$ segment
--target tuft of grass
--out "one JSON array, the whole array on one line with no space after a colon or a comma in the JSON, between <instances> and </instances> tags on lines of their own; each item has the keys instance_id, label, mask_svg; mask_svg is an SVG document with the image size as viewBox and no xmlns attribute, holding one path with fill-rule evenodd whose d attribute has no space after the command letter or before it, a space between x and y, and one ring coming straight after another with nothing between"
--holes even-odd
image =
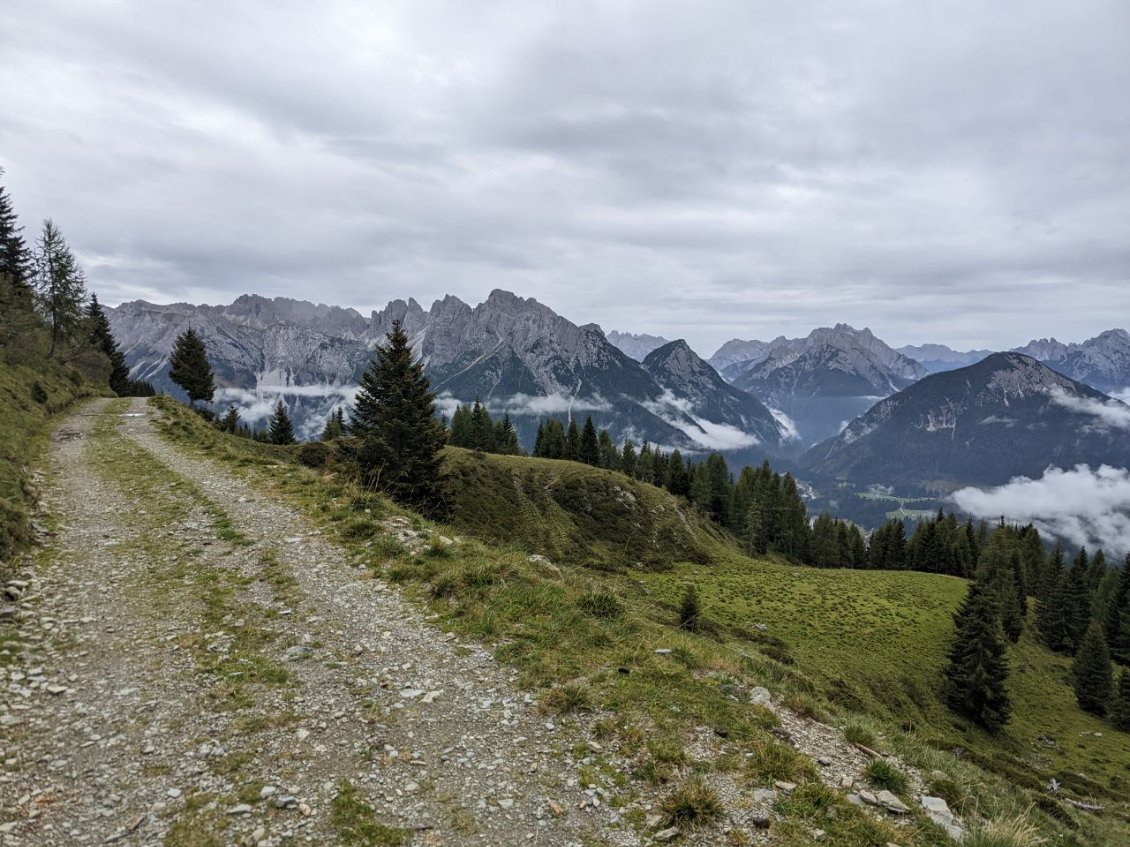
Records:
<instances>
[{"instance_id":1,"label":"tuft of grass","mask_svg":"<svg viewBox=\"0 0 1130 847\"><path fill-rule=\"evenodd\" d=\"M581 596L577 602L578 608L583 612L593 617L608 620L614 620L622 617L625 610L624 606L613 593L605 591L590 591Z\"/></svg>"},{"instance_id":2,"label":"tuft of grass","mask_svg":"<svg viewBox=\"0 0 1130 847\"><path fill-rule=\"evenodd\" d=\"M845 738L848 742L865 746L872 749L876 749L877 743L876 737L872 729L856 719L851 719L844 723L843 730Z\"/></svg>"},{"instance_id":3,"label":"tuft of grass","mask_svg":"<svg viewBox=\"0 0 1130 847\"><path fill-rule=\"evenodd\" d=\"M779 780L798 783L815 777L816 771L812 761L792 747L767 737L760 737L755 740L751 747L748 762L749 774L757 781L767 783Z\"/></svg>"},{"instance_id":4,"label":"tuft of grass","mask_svg":"<svg viewBox=\"0 0 1130 847\"><path fill-rule=\"evenodd\" d=\"M692 777L673 790L661 803L660 810L667 826L695 826L712 824L720 818L724 810L722 802L717 792L700 777Z\"/></svg>"},{"instance_id":5,"label":"tuft of grass","mask_svg":"<svg viewBox=\"0 0 1130 847\"><path fill-rule=\"evenodd\" d=\"M881 789L885 789L897 794L905 794L908 785L906 775L887 761L882 759L877 759L870 762L864 770L864 776L871 784Z\"/></svg>"},{"instance_id":6,"label":"tuft of grass","mask_svg":"<svg viewBox=\"0 0 1130 847\"><path fill-rule=\"evenodd\" d=\"M342 780L338 785L338 791L332 802L330 818L330 822L335 831L339 843L345 847L397 847L406 843L410 834L408 830L401 828L388 826L377 821L372 807L361 799L354 785L349 780Z\"/></svg>"},{"instance_id":7,"label":"tuft of grass","mask_svg":"<svg viewBox=\"0 0 1130 847\"><path fill-rule=\"evenodd\" d=\"M1030 819L1030 810L990 821L981 826L974 827L967 832L962 844L966 847L1035 847L1048 841Z\"/></svg>"},{"instance_id":8,"label":"tuft of grass","mask_svg":"<svg viewBox=\"0 0 1130 847\"><path fill-rule=\"evenodd\" d=\"M541 710L548 714L564 715L568 713L592 710L591 692L587 684L580 682L570 682L550 689L543 694L539 702Z\"/></svg>"}]
</instances>

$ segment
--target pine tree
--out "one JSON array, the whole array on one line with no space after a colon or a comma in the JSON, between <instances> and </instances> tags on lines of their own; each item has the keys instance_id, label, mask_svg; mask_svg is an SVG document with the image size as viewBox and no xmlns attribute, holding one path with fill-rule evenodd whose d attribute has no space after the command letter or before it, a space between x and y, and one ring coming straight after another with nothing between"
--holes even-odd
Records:
<instances>
[{"instance_id":1,"label":"pine tree","mask_svg":"<svg viewBox=\"0 0 1130 847\"><path fill-rule=\"evenodd\" d=\"M1087 577L1089 562L1089 558L1086 549L1081 548L1067 574L1066 593L1064 598L1071 649L1074 651L1081 643L1091 617L1091 603Z\"/></svg>"},{"instance_id":2,"label":"pine tree","mask_svg":"<svg viewBox=\"0 0 1130 847\"><path fill-rule=\"evenodd\" d=\"M701 610L696 587L690 583L686 588L679 608L679 627L689 631L695 631L698 627Z\"/></svg>"},{"instance_id":3,"label":"pine tree","mask_svg":"<svg viewBox=\"0 0 1130 847\"><path fill-rule=\"evenodd\" d=\"M96 294L92 293L87 309L87 315L91 342L95 348L107 356L111 366L109 381L110 388L119 396L126 396L131 393L129 370L125 362L125 358L112 335L108 320L98 301Z\"/></svg>"},{"instance_id":4,"label":"pine tree","mask_svg":"<svg viewBox=\"0 0 1130 847\"><path fill-rule=\"evenodd\" d=\"M1127 555L1120 573L1117 586L1108 606L1104 620L1105 634L1111 654L1114 660L1125 666L1130 667L1130 554Z\"/></svg>"},{"instance_id":5,"label":"pine tree","mask_svg":"<svg viewBox=\"0 0 1130 847\"><path fill-rule=\"evenodd\" d=\"M238 411L235 405L231 405L223 417L218 423L218 428L222 431L234 434L239 430L239 418Z\"/></svg>"},{"instance_id":6,"label":"pine tree","mask_svg":"<svg viewBox=\"0 0 1130 847\"><path fill-rule=\"evenodd\" d=\"M34 269L33 257L22 236L23 228L19 226L11 200L4 187L0 184L0 278L6 278L11 288L13 304L28 311L32 306L32 284ZM0 168L0 176L4 172Z\"/></svg>"},{"instance_id":7,"label":"pine tree","mask_svg":"<svg viewBox=\"0 0 1130 847\"><path fill-rule=\"evenodd\" d=\"M1048 593L1047 598L1037 602L1037 625L1042 641L1053 651L1070 654L1074 649L1068 615L1067 590L1067 574L1061 569Z\"/></svg>"},{"instance_id":8,"label":"pine tree","mask_svg":"<svg viewBox=\"0 0 1130 847\"><path fill-rule=\"evenodd\" d=\"M1113 697L1110 712L1110 719L1115 728L1124 732L1130 732L1130 670L1124 668L1120 674L1117 689Z\"/></svg>"},{"instance_id":9,"label":"pine tree","mask_svg":"<svg viewBox=\"0 0 1130 847\"><path fill-rule=\"evenodd\" d=\"M459 404L453 413L451 421L449 443L454 446L471 449L473 441L472 433L471 412L470 408L463 404Z\"/></svg>"},{"instance_id":10,"label":"pine tree","mask_svg":"<svg viewBox=\"0 0 1130 847\"><path fill-rule=\"evenodd\" d=\"M575 461L580 461L581 438L581 434L575 419L570 419L565 437L565 454L564 458Z\"/></svg>"},{"instance_id":11,"label":"pine tree","mask_svg":"<svg viewBox=\"0 0 1130 847\"><path fill-rule=\"evenodd\" d=\"M344 413L341 407L337 407L330 415L327 419L320 437L320 441L330 441L340 437L345 433Z\"/></svg>"},{"instance_id":12,"label":"pine tree","mask_svg":"<svg viewBox=\"0 0 1130 847\"><path fill-rule=\"evenodd\" d=\"M598 466L600 461L600 453L598 437L591 416L587 416L580 436L577 460L592 466Z\"/></svg>"},{"instance_id":13,"label":"pine tree","mask_svg":"<svg viewBox=\"0 0 1130 847\"><path fill-rule=\"evenodd\" d=\"M1106 711L1112 688L1112 667L1109 653L1102 627L1098 621L1092 621L1086 631L1073 663L1073 685L1078 704L1083 710L1102 715Z\"/></svg>"},{"instance_id":14,"label":"pine tree","mask_svg":"<svg viewBox=\"0 0 1130 847\"><path fill-rule=\"evenodd\" d=\"M493 443L495 452L506 455L518 455L522 453L515 427L508 412L504 412L502 419L494 424Z\"/></svg>"},{"instance_id":15,"label":"pine tree","mask_svg":"<svg viewBox=\"0 0 1130 847\"><path fill-rule=\"evenodd\" d=\"M546 458L557 459L567 459L565 433L561 421L555 418L550 418L546 422L543 434L543 451L542 455Z\"/></svg>"},{"instance_id":16,"label":"pine tree","mask_svg":"<svg viewBox=\"0 0 1130 847\"><path fill-rule=\"evenodd\" d=\"M277 402L267 427L268 441L273 444L280 445L288 445L296 442L292 423L285 404L280 398Z\"/></svg>"},{"instance_id":17,"label":"pine tree","mask_svg":"<svg viewBox=\"0 0 1130 847\"><path fill-rule=\"evenodd\" d=\"M607 428L602 428L599 433L598 438L598 442L600 454L600 467L612 470L621 470L621 459L620 454Z\"/></svg>"},{"instance_id":18,"label":"pine tree","mask_svg":"<svg viewBox=\"0 0 1130 847\"><path fill-rule=\"evenodd\" d=\"M621 462L623 474L635 479L637 472L637 455L633 443L630 439L626 439L621 452Z\"/></svg>"},{"instance_id":19,"label":"pine tree","mask_svg":"<svg viewBox=\"0 0 1130 847\"><path fill-rule=\"evenodd\" d=\"M197 401L211 401L214 391L214 375L203 342L190 326L175 340L170 359L169 378L187 392L191 406Z\"/></svg>"},{"instance_id":20,"label":"pine tree","mask_svg":"<svg viewBox=\"0 0 1130 847\"><path fill-rule=\"evenodd\" d=\"M45 316L51 330L51 347L48 355L53 356L59 346L72 337L84 317L83 307L86 299L85 280L83 272L58 227L49 217L44 223L42 235L37 243L36 266L36 284L40 309Z\"/></svg>"},{"instance_id":21,"label":"pine tree","mask_svg":"<svg viewBox=\"0 0 1130 847\"><path fill-rule=\"evenodd\" d=\"M357 405L371 411L371 423L365 434L359 454L359 465L365 482L383 489L402 502L429 509L438 508L441 490L439 452L445 441L445 431L435 416L434 395L421 363L414 358L408 337L397 320L388 334L386 344L378 348L362 382Z\"/></svg>"},{"instance_id":22,"label":"pine tree","mask_svg":"<svg viewBox=\"0 0 1130 847\"><path fill-rule=\"evenodd\" d=\"M1011 705L1006 686L1008 671L1005 643L1000 627L997 600L998 593L994 588L979 581L970 584L966 597L954 616L955 636L948 655L949 663L945 671L945 702L949 708L994 733L1007 723L1011 714Z\"/></svg>"}]
</instances>

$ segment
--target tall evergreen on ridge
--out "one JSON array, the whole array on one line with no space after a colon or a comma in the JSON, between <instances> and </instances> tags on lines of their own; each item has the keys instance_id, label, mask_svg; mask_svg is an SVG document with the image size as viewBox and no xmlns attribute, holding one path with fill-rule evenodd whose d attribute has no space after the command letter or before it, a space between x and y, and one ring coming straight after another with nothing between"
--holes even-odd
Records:
<instances>
[{"instance_id":1,"label":"tall evergreen on ridge","mask_svg":"<svg viewBox=\"0 0 1130 847\"><path fill-rule=\"evenodd\" d=\"M61 344L71 338L83 319L86 296L85 279L83 272L61 232L49 217L44 223L43 233L37 243L36 264L36 284L39 306L49 325L51 332L51 346L48 355L53 356Z\"/></svg>"},{"instance_id":2,"label":"tall evergreen on ridge","mask_svg":"<svg viewBox=\"0 0 1130 847\"><path fill-rule=\"evenodd\" d=\"M345 434L346 425L344 419L344 412L342 408L338 406L330 415L327 419L320 437L321 441L329 441L340 437Z\"/></svg>"},{"instance_id":3,"label":"tall evergreen on ridge","mask_svg":"<svg viewBox=\"0 0 1130 847\"><path fill-rule=\"evenodd\" d=\"M1090 559L1085 548L1081 548L1067 573L1066 589L1064 599L1068 630L1072 653L1081 643L1091 618L1091 601L1088 577Z\"/></svg>"},{"instance_id":4,"label":"tall evergreen on ridge","mask_svg":"<svg viewBox=\"0 0 1130 847\"><path fill-rule=\"evenodd\" d=\"M275 408L268 425L268 441L273 444L280 445L287 445L296 443L292 422L284 402L280 398L276 404Z\"/></svg>"},{"instance_id":5,"label":"tall evergreen on ridge","mask_svg":"<svg viewBox=\"0 0 1130 847\"><path fill-rule=\"evenodd\" d=\"M581 435L575 419L571 418L569 422L565 437L565 454L564 458L576 461L580 460Z\"/></svg>"},{"instance_id":6,"label":"tall evergreen on ridge","mask_svg":"<svg viewBox=\"0 0 1130 847\"><path fill-rule=\"evenodd\" d=\"M125 358L112 335L108 320L98 301L96 294L92 293L87 309L87 316L90 327L90 338L95 347L107 356L111 365L109 380L110 388L120 396L126 396L131 393L130 386L129 370L125 362Z\"/></svg>"},{"instance_id":7,"label":"tall evergreen on ridge","mask_svg":"<svg viewBox=\"0 0 1130 847\"><path fill-rule=\"evenodd\" d=\"M578 460L592 466L598 466L600 461L599 440L591 416L587 416L580 438Z\"/></svg>"},{"instance_id":8,"label":"tall evergreen on ridge","mask_svg":"<svg viewBox=\"0 0 1130 847\"><path fill-rule=\"evenodd\" d=\"M954 616L955 634L949 653L949 663L945 670L945 702L950 709L968 718L991 732L999 731L1011 717L1011 702L1006 688L1008 668L1005 644L999 622L998 591L992 586L975 579L970 585L966 597Z\"/></svg>"},{"instance_id":9,"label":"tall evergreen on ridge","mask_svg":"<svg viewBox=\"0 0 1130 847\"><path fill-rule=\"evenodd\" d=\"M378 348L363 378L357 400L357 408L366 410L368 422L358 457L359 465L365 483L382 489L399 501L429 510L438 509L442 490L440 452L446 440L444 428L435 417L435 398L421 363L414 357L407 334L397 320L388 334L386 343Z\"/></svg>"},{"instance_id":10,"label":"tall evergreen on ridge","mask_svg":"<svg viewBox=\"0 0 1130 847\"><path fill-rule=\"evenodd\" d=\"M506 455L521 455L522 451L513 422L508 412L504 412L503 417L494 425L493 442L495 452Z\"/></svg>"},{"instance_id":11,"label":"tall evergreen on ridge","mask_svg":"<svg viewBox=\"0 0 1130 847\"><path fill-rule=\"evenodd\" d=\"M1128 553L1121 569L1117 586L1105 616L1104 625L1106 639L1113 659L1126 667L1130 667L1130 553Z\"/></svg>"},{"instance_id":12,"label":"tall evergreen on ridge","mask_svg":"<svg viewBox=\"0 0 1130 847\"><path fill-rule=\"evenodd\" d=\"M1103 629L1099 622L1093 620L1087 629L1072 666L1074 691L1079 705L1083 710L1101 715L1106 712L1112 689L1112 668L1109 651L1103 633Z\"/></svg>"},{"instance_id":13,"label":"tall evergreen on ridge","mask_svg":"<svg viewBox=\"0 0 1130 847\"><path fill-rule=\"evenodd\" d=\"M11 200L4 187L0 184L0 278L6 278L13 289L13 298L27 308L32 305L32 284L34 272L34 263L31 251L27 246L21 233L23 229L19 224ZM0 168L0 176L4 172Z\"/></svg>"},{"instance_id":14,"label":"tall evergreen on ridge","mask_svg":"<svg viewBox=\"0 0 1130 847\"><path fill-rule=\"evenodd\" d=\"M190 326L175 340L170 359L169 378L187 392L190 402L193 407L197 401L211 401L215 389L214 376L203 341Z\"/></svg>"}]
</instances>

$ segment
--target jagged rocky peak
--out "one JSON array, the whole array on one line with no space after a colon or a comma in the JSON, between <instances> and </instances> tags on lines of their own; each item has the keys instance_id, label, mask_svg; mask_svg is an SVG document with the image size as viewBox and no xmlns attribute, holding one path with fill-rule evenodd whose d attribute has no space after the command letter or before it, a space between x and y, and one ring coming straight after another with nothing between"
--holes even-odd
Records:
<instances>
[{"instance_id":1,"label":"jagged rocky peak","mask_svg":"<svg viewBox=\"0 0 1130 847\"><path fill-rule=\"evenodd\" d=\"M669 343L668 339L658 336L643 334L638 334L613 330L607 333L606 337L609 342L633 359L641 362L653 351Z\"/></svg>"},{"instance_id":2,"label":"jagged rocky peak","mask_svg":"<svg viewBox=\"0 0 1130 847\"><path fill-rule=\"evenodd\" d=\"M771 341L732 339L723 344L709 359L709 363L717 370L722 373L732 366L743 363L748 367L764 359L774 347L789 340L782 335Z\"/></svg>"},{"instance_id":3,"label":"jagged rocky peak","mask_svg":"<svg viewBox=\"0 0 1130 847\"><path fill-rule=\"evenodd\" d=\"M712 381L720 379L716 371L692 350L685 340L680 339L670 342L654 350L645 357L642 363L645 369L653 373L660 371L690 379L701 379Z\"/></svg>"},{"instance_id":4,"label":"jagged rocky peak","mask_svg":"<svg viewBox=\"0 0 1130 847\"><path fill-rule=\"evenodd\" d=\"M1028 397L1034 395L1049 395L1057 391L1073 394L1078 394L1077 383L1028 355L1013 352L992 354L980 363L992 373L986 381L980 400L989 397L1005 400Z\"/></svg>"},{"instance_id":5,"label":"jagged rocky peak","mask_svg":"<svg viewBox=\"0 0 1130 847\"><path fill-rule=\"evenodd\" d=\"M1130 334L1124 329L1117 328L1105 331L1094 337L1078 343L1065 344L1053 338L1036 340L1016 350L1041 360L1067 376L1104 390L1113 391L1123 390L1130 387Z\"/></svg>"}]
</instances>

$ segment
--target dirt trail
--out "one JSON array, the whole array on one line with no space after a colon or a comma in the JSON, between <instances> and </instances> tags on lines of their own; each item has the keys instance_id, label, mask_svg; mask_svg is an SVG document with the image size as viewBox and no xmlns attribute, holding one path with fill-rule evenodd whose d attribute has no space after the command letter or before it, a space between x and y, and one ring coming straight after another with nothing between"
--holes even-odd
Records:
<instances>
[{"instance_id":1,"label":"dirt trail","mask_svg":"<svg viewBox=\"0 0 1130 847\"><path fill-rule=\"evenodd\" d=\"M263 496L215 464L183 453L156 437L145 402L135 400L125 416L113 402L99 401L62 426L54 439L47 511L59 521L51 564L28 573L14 641L0 645L0 826L3 845L118 844L220 845L225 844L636 844L639 837L595 793L578 784L570 748L586 739L545 719L483 648L446 635L288 508Z\"/></svg>"}]
</instances>

